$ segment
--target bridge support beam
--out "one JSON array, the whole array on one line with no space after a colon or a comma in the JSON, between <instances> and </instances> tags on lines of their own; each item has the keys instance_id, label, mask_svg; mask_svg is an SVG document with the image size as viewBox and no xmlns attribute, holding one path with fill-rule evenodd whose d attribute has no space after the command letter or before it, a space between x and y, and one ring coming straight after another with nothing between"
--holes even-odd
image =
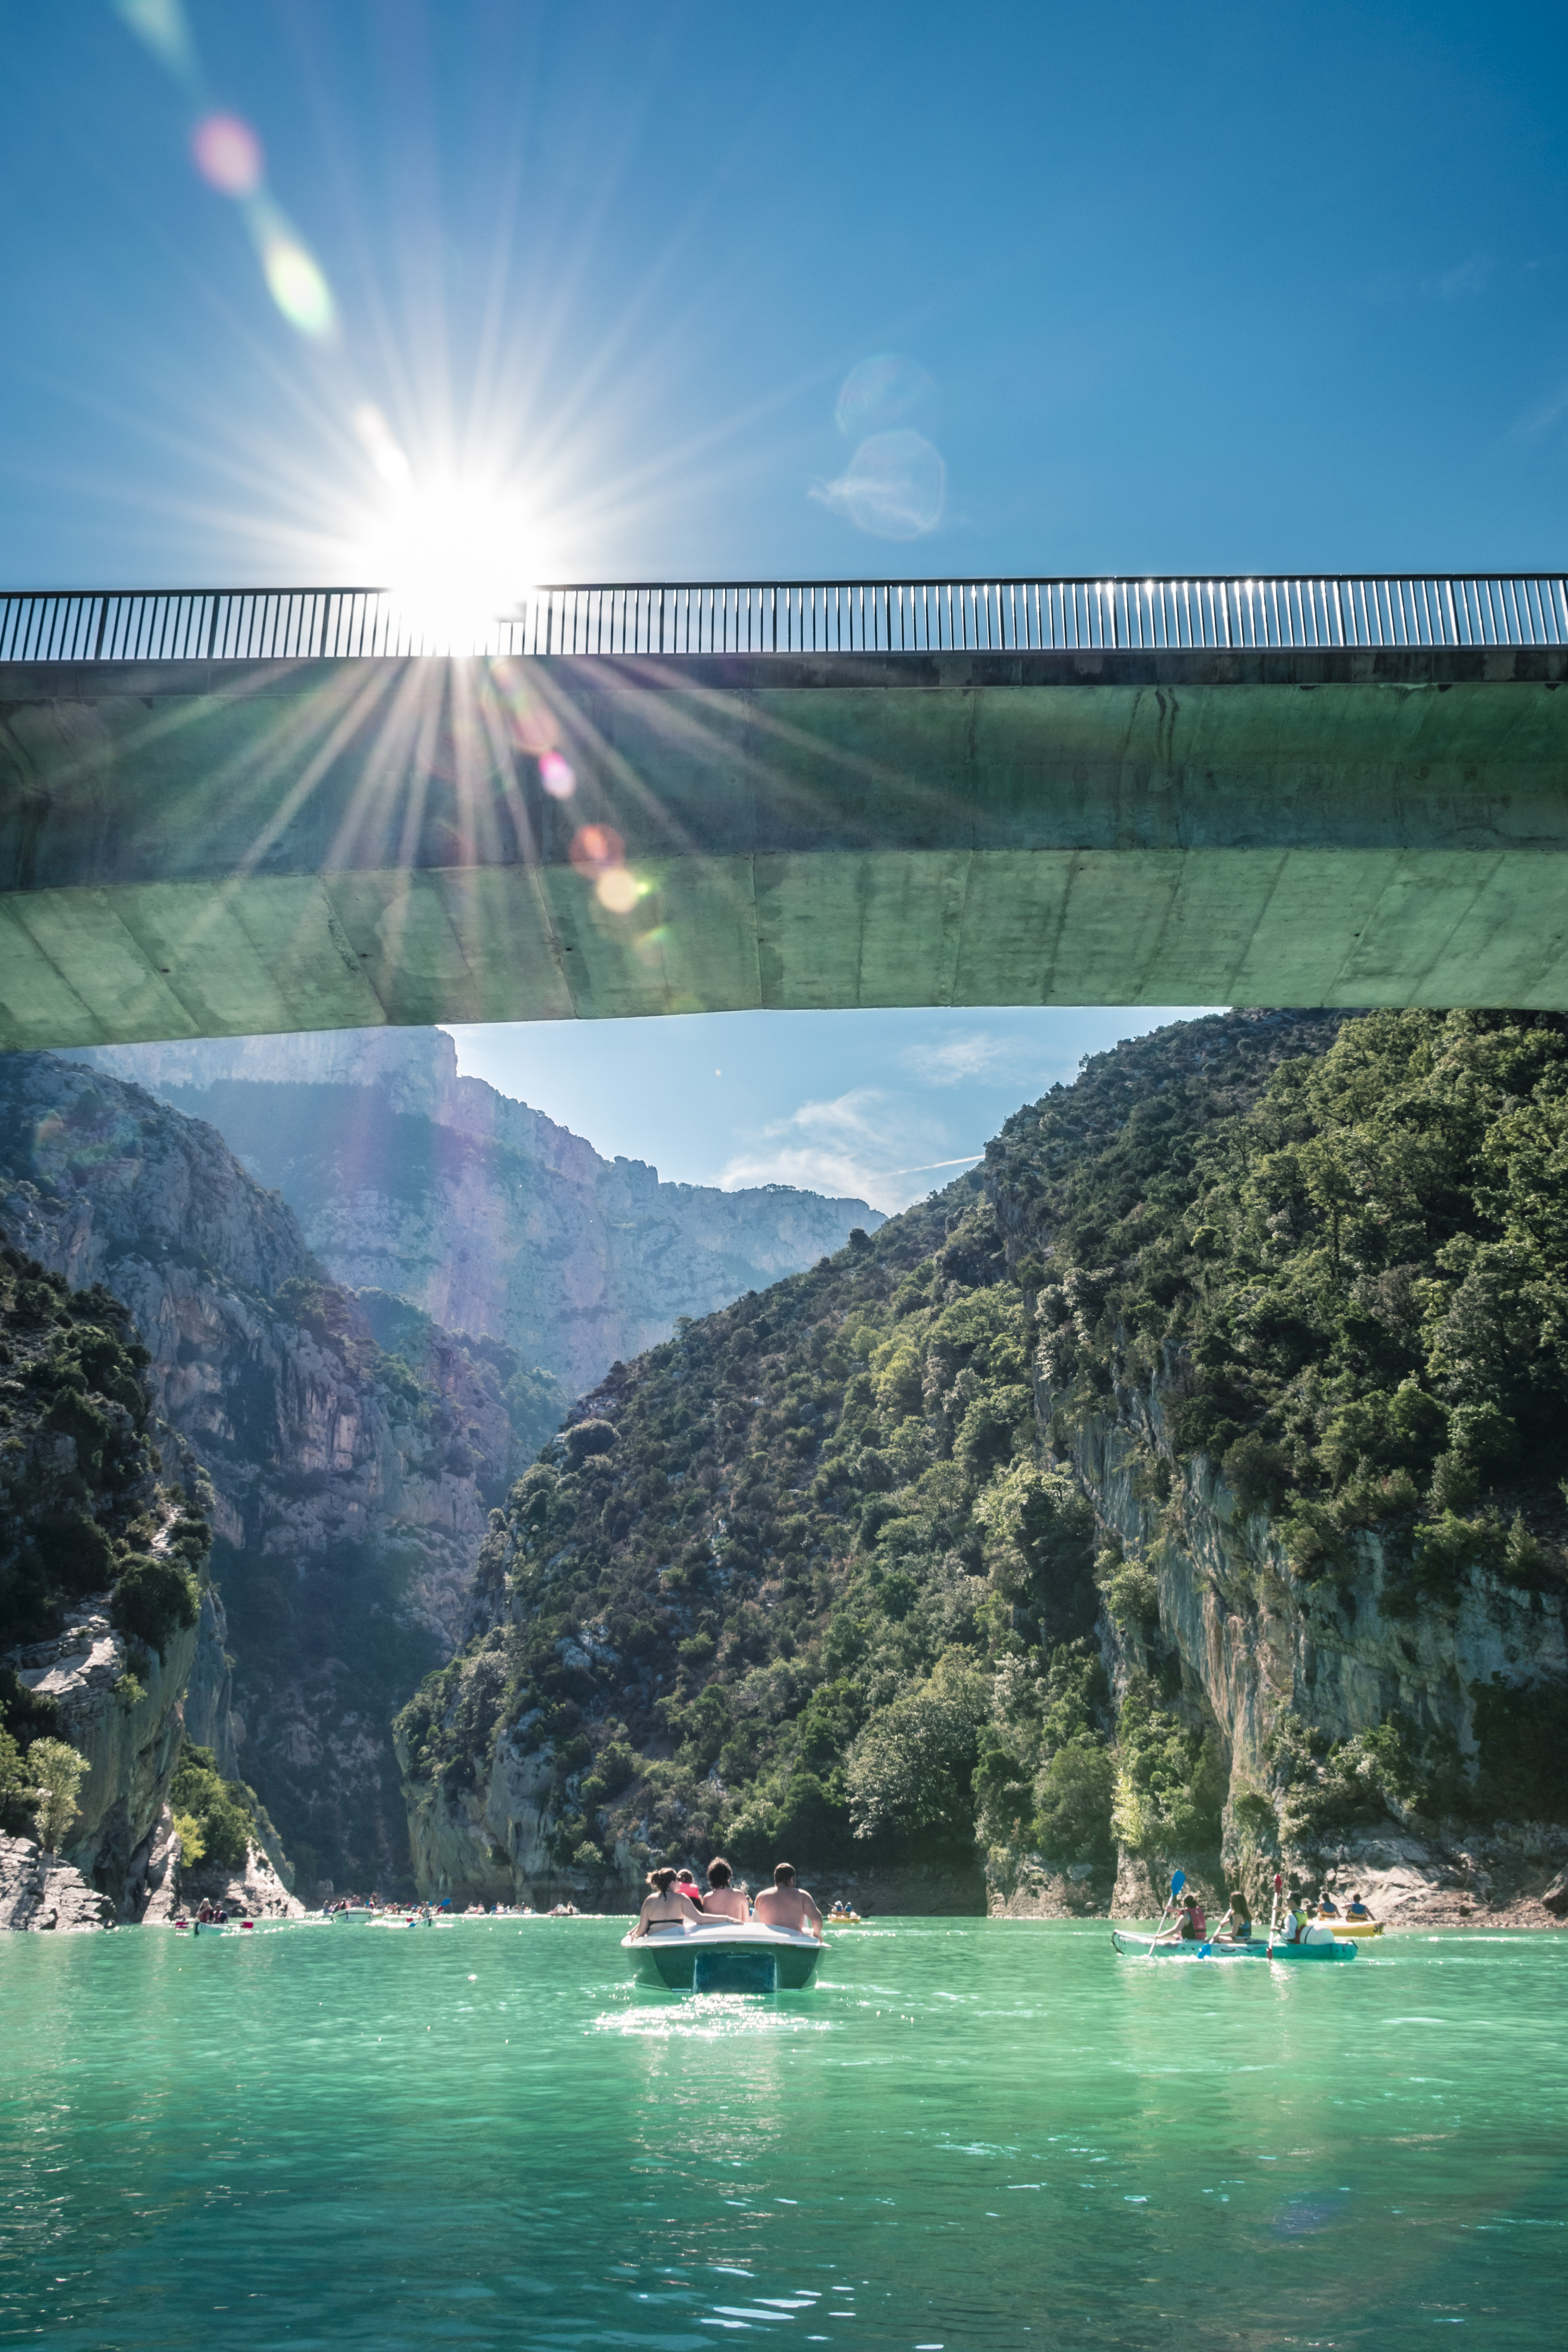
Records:
<instances>
[{"instance_id":1,"label":"bridge support beam","mask_svg":"<svg viewBox=\"0 0 1568 2352\"><path fill-rule=\"evenodd\" d=\"M0 666L0 1045L23 1047L393 1024L581 1018L763 1007L1123 1003L1568 1004L1568 652L1556 647L1341 651L873 655Z\"/></svg>"}]
</instances>

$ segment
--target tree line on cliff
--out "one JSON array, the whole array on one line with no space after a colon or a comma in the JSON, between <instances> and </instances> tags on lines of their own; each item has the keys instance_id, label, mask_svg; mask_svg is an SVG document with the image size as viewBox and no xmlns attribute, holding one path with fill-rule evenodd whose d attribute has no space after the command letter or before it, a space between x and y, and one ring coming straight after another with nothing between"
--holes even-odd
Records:
<instances>
[{"instance_id":1,"label":"tree line on cliff","mask_svg":"<svg viewBox=\"0 0 1568 2352\"><path fill-rule=\"evenodd\" d=\"M1375 1533L1394 1612L1451 1607L1475 1569L1563 1606L1568 1311L1568 1025L1553 1015L1394 1013L1221 1016L1121 1046L1007 1123L984 1168L809 1271L693 1324L604 1383L493 1516L479 1570L485 1630L403 1710L397 1732L412 1803L473 1814L500 1742L538 1766L551 1858L563 1881L608 1892L649 1862L727 1850L752 1868L788 1850L831 1869L931 1865L972 1886L980 1859L1035 1851L1058 1867L1103 1868L1118 1848L1150 1854L1219 1848L1226 1770L1160 1622L1154 1564L1121 1548L1068 1469L1075 1434L1138 1395L1158 1398L1161 1434L1139 1469L1156 1505L1199 1463L1284 1550L1302 1605L1350 1606ZM1337 1745L1284 1717L1251 1843L1415 1812L1561 1819L1568 1809L1563 1691L1544 1679L1477 1695L1475 1753L1394 1717Z\"/></svg>"}]
</instances>

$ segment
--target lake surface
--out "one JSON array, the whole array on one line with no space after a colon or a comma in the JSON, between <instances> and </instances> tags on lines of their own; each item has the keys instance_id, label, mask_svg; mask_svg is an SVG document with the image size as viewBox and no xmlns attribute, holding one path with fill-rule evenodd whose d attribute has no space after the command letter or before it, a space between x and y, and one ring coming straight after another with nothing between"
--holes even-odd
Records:
<instances>
[{"instance_id":1,"label":"lake surface","mask_svg":"<svg viewBox=\"0 0 1568 2352\"><path fill-rule=\"evenodd\" d=\"M1562 2344L1568 2266L1568 2077L1563 2051L1568 1935L1391 1935L1343 1968L1119 1962L1104 1923L896 1921L834 1937L814 1990L765 2001L634 1990L613 1920L467 1922L413 1931L315 1923L237 1936L0 1937L0 2339L46 2337L52 2348L229 2347L698 2347L748 2335L816 2347L915 2347L1440 2345L1458 2326L1506 2352Z\"/></svg>"}]
</instances>

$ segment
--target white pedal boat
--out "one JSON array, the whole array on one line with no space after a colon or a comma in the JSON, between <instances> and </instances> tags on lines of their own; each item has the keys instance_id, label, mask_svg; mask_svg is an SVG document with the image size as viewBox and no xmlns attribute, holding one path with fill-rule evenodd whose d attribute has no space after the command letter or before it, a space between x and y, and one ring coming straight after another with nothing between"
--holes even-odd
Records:
<instances>
[{"instance_id":1,"label":"white pedal boat","mask_svg":"<svg viewBox=\"0 0 1568 2352\"><path fill-rule=\"evenodd\" d=\"M626 1935L621 1947L632 1954L637 1981L675 1990L758 1993L803 1989L810 1984L824 1947L817 1937L752 1922L714 1921L710 1926L675 1921L658 1925L646 1936Z\"/></svg>"}]
</instances>

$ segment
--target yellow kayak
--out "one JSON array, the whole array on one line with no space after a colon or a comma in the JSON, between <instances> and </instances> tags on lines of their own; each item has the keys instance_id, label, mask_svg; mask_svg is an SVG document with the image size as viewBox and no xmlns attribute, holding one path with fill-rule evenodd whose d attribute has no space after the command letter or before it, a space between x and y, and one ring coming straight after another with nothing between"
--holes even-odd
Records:
<instances>
[{"instance_id":1,"label":"yellow kayak","mask_svg":"<svg viewBox=\"0 0 1568 2352\"><path fill-rule=\"evenodd\" d=\"M1384 1931L1383 1923L1371 1920L1354 1920L1336 1917L1322 1923L1331 1927L1336 1938L1365 1938L1380 1936Z\"/></svg>"}]
</instances>

